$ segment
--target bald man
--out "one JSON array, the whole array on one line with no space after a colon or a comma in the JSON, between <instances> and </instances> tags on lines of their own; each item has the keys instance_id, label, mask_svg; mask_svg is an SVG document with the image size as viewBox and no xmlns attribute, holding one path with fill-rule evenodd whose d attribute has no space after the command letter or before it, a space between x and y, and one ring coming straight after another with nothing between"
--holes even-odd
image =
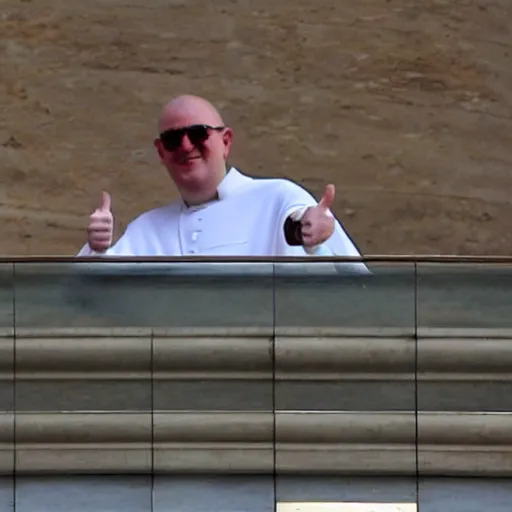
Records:
<instances>
[{"instance_id":1,"label":"bald man","mask_svg":"<svg viewBox=\"0 0 512 512\"><path fill-rule=\"evenodd\" d=\"M158 154L181 196L179 201L143 213L130 223L121 238L113 245L113 220L110 196L104 191L99 207L91 214L88 229L88 241L77 255L150 256L214 255L223 256L336 255L359 256L359 252L330 210L335 194L334 185L327 185L324 195L318 203L310 194L297 184L285 179L258 179L247 176L227 163L233 139L233 130L225 124L219 112L206 100L197 96L185 95L173 99L163 108L158 125L158 136L154 142Z\"/></svg>"}]
</instances>

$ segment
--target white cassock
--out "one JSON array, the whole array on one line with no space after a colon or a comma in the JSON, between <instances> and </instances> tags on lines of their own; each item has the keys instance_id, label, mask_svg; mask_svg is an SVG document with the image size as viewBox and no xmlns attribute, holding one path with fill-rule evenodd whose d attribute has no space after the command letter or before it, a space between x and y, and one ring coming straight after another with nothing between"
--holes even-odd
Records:
<instances>
[{"instance_id":1,"label":"white cassock","mask_svg":"<svg viewBox=\"0 0 512 512\"><path fill-rule=\"evenodd\" d=\"M190 255L209 256L307 256L306 250L301 246L291 246L287 244L283 229L285 221L293 212L319 204L308 192L298 185L286 179L249 178L232 166L218 188L218 199L199 206L186 206L182 200L143 213L132 221L116 244L103 253L96 253L86 243L77 256L186 256ZM337 219L334 234L321 246L321 256L360 256L359 252ZM352 262L349 266L358 273L367 273L366 265Z\"/></svg>"}]
</instances>

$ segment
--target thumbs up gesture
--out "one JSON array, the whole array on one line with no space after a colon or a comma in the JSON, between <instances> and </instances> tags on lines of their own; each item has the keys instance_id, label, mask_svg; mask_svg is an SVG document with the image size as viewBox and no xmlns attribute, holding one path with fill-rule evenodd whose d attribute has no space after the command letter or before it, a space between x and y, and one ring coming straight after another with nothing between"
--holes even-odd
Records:
<instances>
[{"instance_id":1,"label":"thumbs up gesture","mask_svg":"<svg viewBox=\"0 0 512 512\"><path fill-rule=\"evenodd\" d=\"M111 210L111 196L106 192L102 192L102 197L101 202L97 209L91 214L88 229L88 241L90 248L97 252L104 252L111 246L113 238L113 216Z\"/></svg>"},{"instance_id":2,"label":"thumbs up gesture","mask_svg":"<svg viewBox=\"0 0 512 512\"><path fill-rule=\"evenodd\" d=\"M335 186L331 184L326 187L324 194L317 206L308 208L303 216L301 220L301 230L304 247L313 247L326 241L333 234L335 227L335 221L330 209L334 201L335 193Z\"/></svg>"}]
</instances>

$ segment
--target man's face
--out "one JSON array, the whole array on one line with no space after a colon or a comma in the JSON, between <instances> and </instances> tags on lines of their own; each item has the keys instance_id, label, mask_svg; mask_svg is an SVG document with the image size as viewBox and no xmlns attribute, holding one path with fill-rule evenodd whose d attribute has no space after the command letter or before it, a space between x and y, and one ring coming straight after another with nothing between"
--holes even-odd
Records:
<instances>
[{"instance_id":1,"label":"man's face","mask_svg":"<svg viewBox=\"0 0 512 512\"><path fill-rule=\"evenodd\" d=\"M168 123L164 123L159 138L154 142L162 162L179 189L183 189L200 192L202 188L208 188L223 169L230 150L232 135L231 129L214 123L201 123L196 116L174 116Z\"/></svg>"}]
</instances>

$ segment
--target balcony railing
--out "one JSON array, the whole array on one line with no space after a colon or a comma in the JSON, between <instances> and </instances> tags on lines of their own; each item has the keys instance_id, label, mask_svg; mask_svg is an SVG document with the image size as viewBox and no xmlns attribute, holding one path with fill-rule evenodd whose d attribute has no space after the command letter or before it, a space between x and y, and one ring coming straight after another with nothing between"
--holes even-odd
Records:
<instances>
[{"instance_id":1,"label":"balcony railing","mask_svg":"<svg viewBox=\"0 0 512 512\"><path fill-rule=\"evenodd\" d=\"M423 477L428 476L511 477L512 466L512 258L375 258L363 260L370 274L353 273L355 260L277 260L191 259L141 260L5 259L0 262L0 471L3 475L82 474L244 474Z\"/></svg>"}]
</instances>

